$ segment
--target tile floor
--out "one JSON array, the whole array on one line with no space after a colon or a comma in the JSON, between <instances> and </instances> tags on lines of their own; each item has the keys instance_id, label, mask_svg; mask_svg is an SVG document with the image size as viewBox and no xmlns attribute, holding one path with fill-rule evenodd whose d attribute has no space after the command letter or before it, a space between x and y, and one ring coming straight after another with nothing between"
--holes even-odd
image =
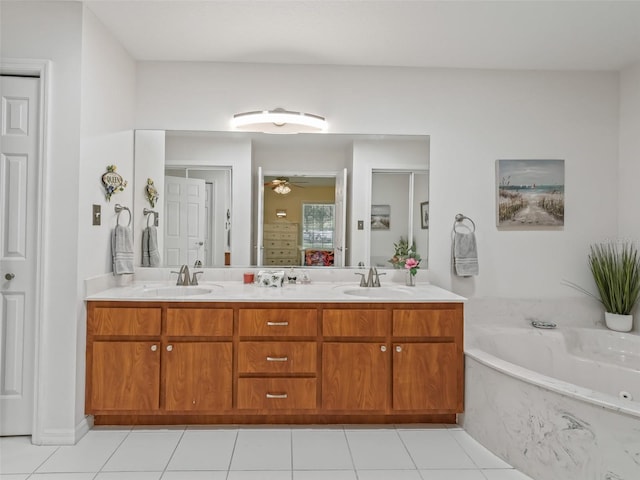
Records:
<instances>
[{"instance_id":1,"label":"tile floor","mask_svg":"<svg viewBox=\"0 0 640 480\"><path fill-rule=\"evenodd\" d=\"M457 426L385 426L285 427L182 427L136 428L95 427L76 446L32 446L29 437L0 437L0 480L278 480L531 480L485 449Z\"/></svg>"}]
</instances>

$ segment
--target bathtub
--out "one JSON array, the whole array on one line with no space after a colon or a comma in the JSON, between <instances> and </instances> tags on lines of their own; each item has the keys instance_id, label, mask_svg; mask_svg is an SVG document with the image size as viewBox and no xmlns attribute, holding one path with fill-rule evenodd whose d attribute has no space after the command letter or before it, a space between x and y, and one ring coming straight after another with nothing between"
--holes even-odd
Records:
<instances>
[{"instance_id":1,"label":"bathtub","mask_svg":"<svg viewBox=\"0 0 640 480\"><path fill-rule=\"evenodd\" d=\"M465 351L465 413L459 418L463 428L474 438L508 462L536 480L640 480L640 335L619 333L597 328L559 328L552 330L536 329L530 326L510 327L484 324L467 328Z\"/></svg>"}]
</instances>

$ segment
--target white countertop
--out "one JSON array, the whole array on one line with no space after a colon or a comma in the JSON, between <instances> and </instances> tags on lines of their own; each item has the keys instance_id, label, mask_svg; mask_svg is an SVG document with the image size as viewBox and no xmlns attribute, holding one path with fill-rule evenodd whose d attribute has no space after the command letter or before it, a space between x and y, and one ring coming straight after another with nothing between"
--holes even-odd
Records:
<instances>
[{"instance_id":1,"label":"white countertop","mask_svg":"<svg viewBox=\"0 0 640 480\"><path fill-rule=\"evenodd\" d=\"M253 284L244 284L238 281L228 281L202 282L199 286L176 287L175 283L147 281L139 281L127 286L106 289L86 296L86 301L141 301L204 302L344 302L361 303L382 302L408 303L465 302L465 298L429 283L417 283L413 288L400 283L387 282L380 287L359 287L356 282L343 283L329 282L313 282L309 284L286 284L282 287L263 287ZM198 292L193 296L188 293Z\"/></svg>"}]
</instances>

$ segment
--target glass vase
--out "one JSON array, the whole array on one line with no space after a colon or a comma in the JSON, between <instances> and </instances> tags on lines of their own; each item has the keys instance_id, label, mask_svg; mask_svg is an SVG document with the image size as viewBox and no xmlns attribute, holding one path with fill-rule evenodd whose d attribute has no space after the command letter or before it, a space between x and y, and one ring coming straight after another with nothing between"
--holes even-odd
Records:
<instances>
[{"instance_id":1,"label":"glass vase","mask_svg":"<svg viewBox=\"0 0 640 480\"><path fill-rule=\"evenodd\" d=\"M416 276L409 271L407 271L406 274L406 286L415 286L415 281L416 283L415 277Z\"/></svg>"}]
</instances>

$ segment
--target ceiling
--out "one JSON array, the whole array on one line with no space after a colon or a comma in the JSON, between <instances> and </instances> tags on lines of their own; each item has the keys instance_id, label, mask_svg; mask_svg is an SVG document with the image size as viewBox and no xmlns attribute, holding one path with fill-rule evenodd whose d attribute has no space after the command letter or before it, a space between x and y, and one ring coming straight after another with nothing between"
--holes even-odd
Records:
<instances>
[{"instance_id":1,"label":"ceiling","mask_svg":"<svg viewBox=\"0 0 640 480\"><path fill-rule=\"evenodd\" d=\"M640 61L640 0L612 1L539 1L510 0L506 1L344 0L340 1L320 0L301 1L293 0L210 0L200 1L178 0L90 0L85 2L135 59L153 61L194 61L301 64L466 68L568 70L619 70Z\"/></svg>"}]
</instances>

